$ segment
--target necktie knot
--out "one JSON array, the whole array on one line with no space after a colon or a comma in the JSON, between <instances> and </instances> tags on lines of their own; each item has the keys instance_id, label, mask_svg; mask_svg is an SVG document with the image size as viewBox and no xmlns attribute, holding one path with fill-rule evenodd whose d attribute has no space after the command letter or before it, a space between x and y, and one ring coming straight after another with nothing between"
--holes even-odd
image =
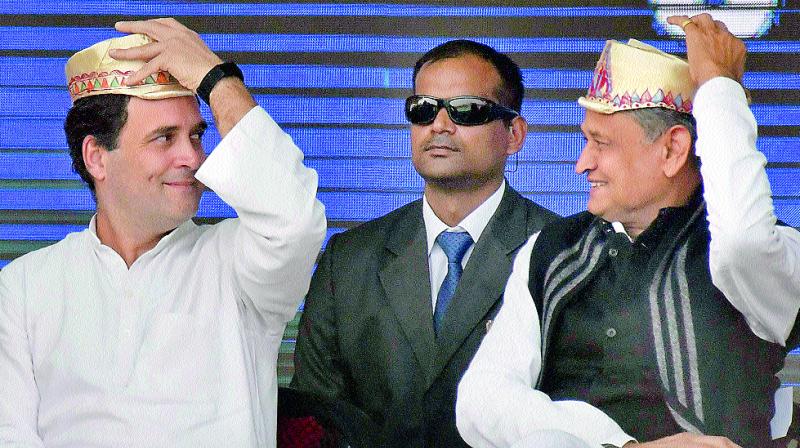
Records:
<instances>
[{"instance_id":1,"label":"necktie knot","mask_svg":"<svg viewBox=\"0 0 800 448\"><path fill-rule=\"evenodd\" d=\"M447 257L449 263L458 263L460 264L466 252L473 243L471 236L466 232L453 232L443 231L437 238L437 242Z\"/></svg>"}]
</instances>

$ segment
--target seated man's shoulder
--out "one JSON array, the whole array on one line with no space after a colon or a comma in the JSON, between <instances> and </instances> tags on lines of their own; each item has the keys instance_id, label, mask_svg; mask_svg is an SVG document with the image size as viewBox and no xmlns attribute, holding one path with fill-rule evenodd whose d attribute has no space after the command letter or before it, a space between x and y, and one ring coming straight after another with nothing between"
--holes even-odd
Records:
<instances>
[{"instance_id":1,"label":"seated man's shoulder","mask_svg":"<svg viewBox=\"0 0 800 448\"><path fill-rule=\"evenodd\" d=\"M85 268L85 255L90 246L93 236L88 229L68 234L65 238L55 243L27 253L15 259L2 269L3 273L29 276L60 271L74 270L79 271Z\"/></svg>"},{"instance_id":2,"label":"seated man's shoulder","mask_svg":"<svg viewBox=\"0 0 800 448\"><path fill-rule=\"evenodd\" d=\"M583 211L575 214L562 217L558 216L547 223L542 230L544 232L550 232L557 231L560 233L568 233L570 234L588 228L595 219L599 219L587 211Z\"/></svg>"},{"instance_id":3,"label":"seated man's shoulder","mask_svg":"<svg viewBox=\"0 0 800 448\"><path fill-rule=\"evenodd\" d=\"M548 224L561 218L561 216L549 209L521 195L521 202L528 210L529 221L540 221L544 224Z\"/></svg>"},{"instance_id":4,"label":"seated man's shoulder","mask_svg":"<svg viewBox=\"0 0 800 448\"><path fill-rule=\"evenodd\" d=\"M536 242L534 251L539 251L545 248L561 247L565 244L572 244L578 242L591 227L597 218L588 212L585 211L564 217L559 217L549 222L542 227Z\"/></svg>"},{"instance_id":5,"label":"seated man's shoulder","mask_svg":"<svg viewBox=\"0 0 800 448\"><path fill-rule=\"evenodd\" d=\"M353 251L364 250L384 245L386 236L398 229L408 230L410 225L415 222L423 226L421 200L417 200L392 211L385 215L360 224L337 235L335 239L337 248L347 248Z\"/></svg>"}]
</instances>

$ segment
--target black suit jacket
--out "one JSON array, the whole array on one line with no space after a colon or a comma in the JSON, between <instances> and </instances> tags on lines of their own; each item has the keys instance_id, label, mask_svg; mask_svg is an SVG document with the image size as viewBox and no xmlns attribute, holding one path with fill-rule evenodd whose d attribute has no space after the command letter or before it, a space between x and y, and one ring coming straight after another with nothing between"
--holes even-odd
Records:
<instances>
[{"instance_id":1,"label":"black suit jacket","mask_svg":"<svg viewBox=\"0 0 800 448\"><path fill-rule=\"evenodd\" d=\"M527 238L557 216L507 187L497 210L476 244L446 313L438 339L434 336L425 226L422 215L422 201L418 200L386 215L331 238L313 277L301 321L295 356L295 372L291 387L328 397L349 401L365 411L382 430L382 446L454 447L465 446L455 426L455 402L457 385L486 332L488 322L498 311L514 255Z\"/></svg>"}]
</instances>

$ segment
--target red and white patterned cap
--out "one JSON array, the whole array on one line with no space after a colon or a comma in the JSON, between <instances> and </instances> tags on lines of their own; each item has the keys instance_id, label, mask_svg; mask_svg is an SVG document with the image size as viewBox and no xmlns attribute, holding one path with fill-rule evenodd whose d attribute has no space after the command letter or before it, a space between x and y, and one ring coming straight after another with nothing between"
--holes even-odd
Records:
<instances>
[{"instance_id":1,"label":"red and white patterned cap","mask_svg":"<svg viewBox=\"0 0 800 448\"><path fill-rule=\"evenodd\" d=\"M125 49L144 45L153 41L149 37L141 34L132 34L121 37L104 40L74 54L67 62L65 69L68 89L73 103L77 100L88 96L106 94L118 94L135 96L145 99L161 99L182 96L190 96L195 95L192 91L184 87L167 72L163 71L152 74L140 83L130 86L123 83L127 78L144 65L143 61L125 61L112 59L108 54L111 49Z\"/></svg>"},{"instance_id":2,"label":"red and white patterned cap","mask_svg":"<svg viewBox=\"0 0 800 448\"><path fill-rule=\"evenodd\" d=\"M586 95L578 99L578 103L586 109L605 114L611 114L619 111L657 107L671 109L685 113L691 113L696 88L690 76L688 63L679 57L665 53L647 44L631 39L627 44L611 40L607 42L595 69L591 85Z\"/></svg>"}]
</instances>

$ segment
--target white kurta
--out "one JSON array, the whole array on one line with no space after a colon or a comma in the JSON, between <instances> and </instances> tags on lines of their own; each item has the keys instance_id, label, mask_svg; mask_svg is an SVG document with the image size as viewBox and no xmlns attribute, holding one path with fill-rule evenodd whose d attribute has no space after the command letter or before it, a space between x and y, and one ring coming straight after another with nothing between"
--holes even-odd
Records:
<instances>
[{"instance_id":1,"label":"white kurta","mask_svg":"<svg viewBox=\"0 0 800 448\"><path fill-rule=\"evenodd\" d=\"M302 165L302 153L261 107L255 107L235 126L199 169L197 177L237 211L239 217L211 226L198 226L188 221L160 240L156 246L139 257L128 270L121 256L98 241L93 224L86 231L70 234L61 242L18 258L0 271L0 446L90 447L211 446L275 446L276 417L276 362L282 334L309 285L311 270L325 233L324 207L316 200L317 174Z\"/></svg>"},{"instance_id":2,"label":"white kurta","mask_svg":"<svg viewBox=\"0 0 800 448\"><path fill-rule=\"evenodd\" d=\"M713 283L743 315L754 333L765 340L784 344L795 321L800 303L800 234L793 228L777 227L767 177L764 171L765 157L755 149L756 124L739 84L727 78L715 78L702 86L696 94L693 112L698 124L697 154L701 157L704 188L711 238L709 259ZM464 440L474 447L504 447L526 438L532 431L552 429L565 431L584 440L594 447L609 443L619 446L632 439L601 411L584 402L572 401L551 401L547 395L533 388L541 370L541 339L538 315L528 288L530 257L538 232L519 251L505 291L503 305L459 385L456 412L458 429Z\"/></svg>"}]
</instances>

